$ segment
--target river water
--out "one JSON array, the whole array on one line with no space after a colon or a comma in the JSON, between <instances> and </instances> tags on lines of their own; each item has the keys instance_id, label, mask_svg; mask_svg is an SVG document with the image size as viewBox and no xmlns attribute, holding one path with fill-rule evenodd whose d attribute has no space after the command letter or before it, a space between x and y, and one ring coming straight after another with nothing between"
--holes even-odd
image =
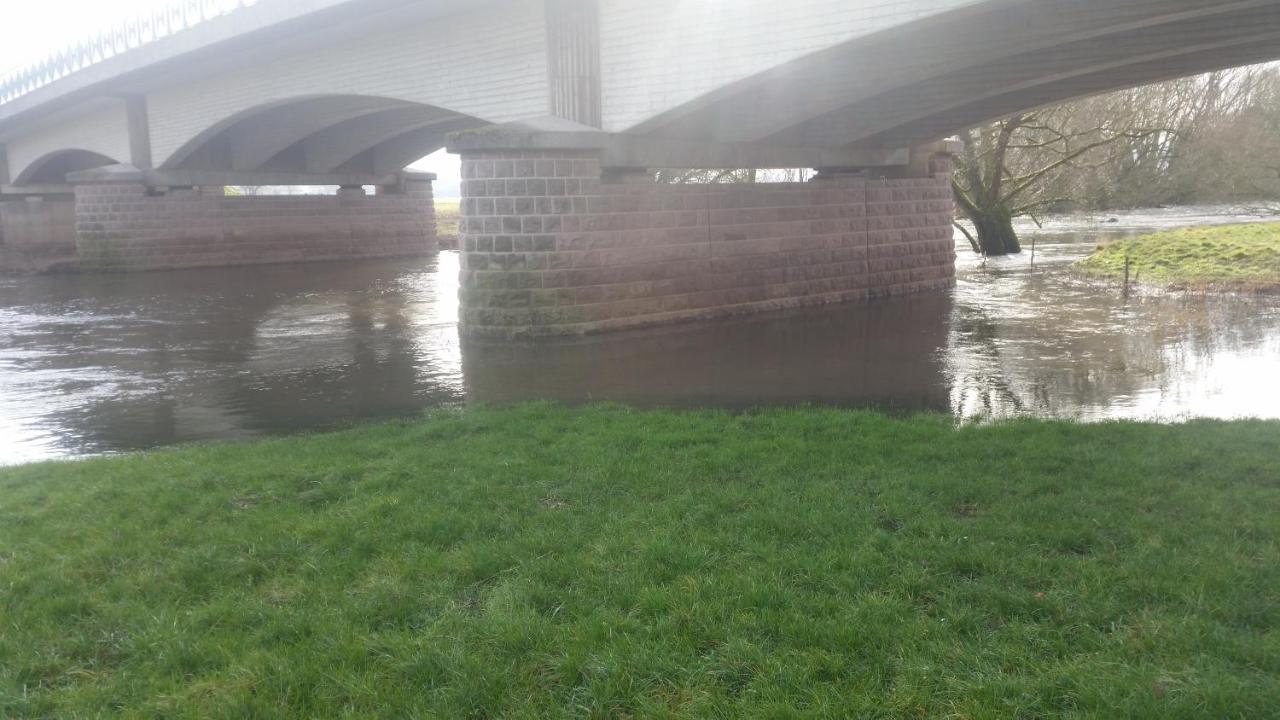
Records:
<instances>
[{"instance_id":1,"label":"river water","mask_svg":"<svg viewBox=\"0 0 1280 720\"><path fill-rule=\"evenodd\" d=\"M352 421L413 415L433 406L549 399L566 402L619 401L644 406L744 408L805 403L949 413L969 421L1020 415L1098 420L1114 418L1280 417L1280 297L1138 293L1126 300L1117 288L1076 279L1067 268L1102 239L1177 226L1250 220L1212 207L1124 213L1110 223L1075 217L1051 219L1042 230L1025 235L1028 251L1017 257L983 260L961 247L955 292L772 316L735 319L536 344L460 341L456 323L458 256L448 251L427 259L330 263L122 275L0 278L0 463L135 450L183 442L248 438L341 426Z\"/></svg>"}]
</instances>

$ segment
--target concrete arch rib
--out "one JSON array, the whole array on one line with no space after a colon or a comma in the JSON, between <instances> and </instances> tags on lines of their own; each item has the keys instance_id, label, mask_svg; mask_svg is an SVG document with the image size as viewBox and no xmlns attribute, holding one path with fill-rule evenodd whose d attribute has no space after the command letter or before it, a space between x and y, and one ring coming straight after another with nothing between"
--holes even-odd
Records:
<instances>
[{"instance_id":1,"label":"concrete arch rib","mask_svg":"<svg viewBox=\"0 0 1280 720\"><path fill-rule=\"evenodd\" d=\"M911 22L827 48L713 92L633 127L631 133L722 142L775 142L822 145L852 143L876 133L859 127L849 109L876 105L897 108L880 100L927 87L950 87L944 82L974 68L1039 64L1043 78L1028 76L1013 79L1032 87L1055 76L1085 71L1094 60L1071 52L1092 43L1113 49L1111 61L1123 66L1157 50L1194 44L1197 28L1226 26L1238 37L1254 32L1252 20L1280 15L1279 0L988 0ZM904 118L883 118L889 128L922 113L919 107L904 106ZM989 79L974 92L1002 83ZM1132 85L1117 77L1115 88ZM1138 45L1117 41L1121 39L1140 39ZM954 93L938 101L955 103Z\"/></svg>"},{"instance_id":2,"label":"concrete arch rib","mask_svg":"<svg viewBox=\"0 0 1280 720\"><path fill-rule=\"evenodd\" d=\"M1062 45L1051 52L1022 55L1000 62L965 68L907 87L899 88L811 120L768 138L769 142L786 143L802 138L821 144L843 144L853 138L875 144L882 142L918 143L942 137L969 126L1017 112L1093 94L1236 65L1268 60L1280 55L1280 50L1258 52L1268 44L1275 48L1280 37L1280 9L1262 8L1208 19L1188 20L1161 26L1157 32L1139 30Z\"/></svg>"},{"instance_id":3,"label":"concrete arch rib","mask_svg":"<svg viewBox=\"0 0 1280 720\"><path fill-rule=\"evenodd\" d=\"M307 173L330 173L346 165L358 156L413 131L434 128L462 129L475 125L478 121L451 112L429 107L411 106L386 111L345 121L331 126L306 138L302 143ZM443 135L439 144L422 146L419 153L408 161L411 162L436 150L443 144ZM378 172L388 171L380 167L368 169Z\"/></svg>"},{"instance_id":4,"label":"concrete arch rib","mask_svg":"<svg viewBox=\"0 0 1280 720\"><path fill-rule=\"evenodd\" d=\"M348 133L358 133L360 129L377 125L379 118L408 116L457 119L466 118L471 125L479 125L483 122L443 108L391 98L356 95L329 95L292 97L253 107L218 121L182 145L175 153L160 164L160 169L243 172L292 170L301 172L309 165L305 157L308 140L315 137L341 138L342 133L335 128L346 128ZM417 126L411 122L398 130L402 132Z\"/></svg>"},{"instance_id":5,"label":"concrete arch rib","mask_svg":"<svg viewBox=\"0 0 1280 720\"><path fill-rule=\"evenodd\" d=\"M452 132L475 127L468 121L448 121L444 123L418 128L389 139L375 146L344 164L340 170L351 172L356 172L366 169L375 174L384 174L397 171L445 146L448 134Z\"/></svg>"},{"instance_id":6,"label":"concrete arch rib","mask_svg":"<svg viewBox=\"0 0 1280 720\"><path fill-rule=\"evenodd\" d=\"M1087 96L1219 70L1270 61L1280 57L1280 34L1261 41L1180 54L1125 66L1125 84L1117 86L1113 75L1097 73L1073 77L1036 87L1029 93L1024 91L988 96L980 102L953 108L942 114L923 117L870 136L862 142L878 146L885 144L912 144L928 139L948 136L960 130L1021 112L1026 112Z\"/></svg>"},{"instance_id":7,"label":"concrete arch rib","mask_svg":"<svg viewBox=\"0 0 1280 720\"><path fill-rule=\"evenodd\" d=\"M14 177L13 185L17 186L41 184L58 185L65 183L67 174L69 173L117 164L121 161L93 151L75 148L53 151L34 160L24 168L18 169Z\"/></svg>"}]
</instances>

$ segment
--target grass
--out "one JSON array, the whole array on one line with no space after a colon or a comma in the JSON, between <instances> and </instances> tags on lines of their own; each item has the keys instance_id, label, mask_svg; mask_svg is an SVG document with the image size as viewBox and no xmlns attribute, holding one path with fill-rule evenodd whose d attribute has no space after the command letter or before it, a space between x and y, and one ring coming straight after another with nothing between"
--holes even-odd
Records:
<instances>
[{"instance_id":1,"label":"grass","mask_svg":"<svg viewBox=\"0 0 1280 720\"><path fill-rule=\"evenodd\" d=\"M438 235L446 237L456 237L459 233L460 209L460 200L456 199L449 200L435 199L435 211Z\"/></svg>"},{"instance_id":2,"label":"grass","mask_svg":"<svg viewBox=\"0 0 1280 720\"><path fill-rule=\"evenodd\" d=\"M1208 227L1195 227L1153 234L1106 244L1080 263L1079 268L1089 275L1120 279L1124 276L1125 257L1132 259L1131 275L1137 280L1175 288L1280 291L1280 223Z\"/></svg>"},{"instance_id":3,"label":"grass","mask_svg":"<svg viewBox=\"0 0 1280 720\"><path fill-rule=\"evenodd\" d=\"M124 457L0 470L0 718L494 718L617 717L700 718L1264 718L1280 706L1280 423L1198 421L1176 426L1023 421L957 429L947 417L899 418L833 410L774 410L740 415L536 406L440 412L425 420L244 445L199 446Z\"/></svg>"}]
</instances>

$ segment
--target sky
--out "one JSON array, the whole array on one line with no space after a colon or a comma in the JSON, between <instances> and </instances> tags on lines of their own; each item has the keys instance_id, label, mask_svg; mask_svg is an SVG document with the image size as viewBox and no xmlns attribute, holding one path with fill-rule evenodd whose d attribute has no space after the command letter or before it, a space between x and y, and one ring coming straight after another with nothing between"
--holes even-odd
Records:
<instances>
[{"instance_id":1,"label":"sky","mask_svg":"<svg viewBox=\"0 0 1280 720\"><path fill-rule=\"evenodd\" d=\"M0 73L5 74L36 62L78 42L170 4L169 0L49 0L45 2L6 2L4 13L6 27L21 30L6 32L4 41L0 43ZM221 0L233 6L235 0Z\"/></svg>"},{"instance_id":2,"label":"sky","mask_svg":"<svg viewBox=\"0 0 1280 720\"><path fill-rule=\"evenodd\" d=\"M4 27L11 29L0 43L0 78L38 62L61 50L139 17L174 4L178 0L47 0L43 2L30 2L26 0L4 0ZM438 173L437 197L456 197L460 171L458 158L441 151L411 166L415 169ZM217 0L224 6L233 8L238 0Z\"/></svg>"}]
</instances>

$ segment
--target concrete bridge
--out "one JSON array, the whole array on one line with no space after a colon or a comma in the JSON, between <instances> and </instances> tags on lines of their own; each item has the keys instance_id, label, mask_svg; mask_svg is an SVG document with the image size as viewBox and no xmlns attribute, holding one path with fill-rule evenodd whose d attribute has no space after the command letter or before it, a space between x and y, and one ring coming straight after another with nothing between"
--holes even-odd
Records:
<instances>
[{"instance_id":1,"label":"concrete bridge","mask_svg":"<svg viewBox=\"0 0 1280 720\"><path fill-rule=\"evenodd\" d=\"M587 331L947 287L953 276L947 137L965 127L1071 98L1280 56L1279 0L607 0L263 0L226 14L176 21L166 14L0 84L0 252L37 265L55 256L92 268L135 269L427 252L435 246L429 177L402 172L407 164L446 145L463 156L463 322L475 334L531 334ZM817 168L812 182L744 185L657 185L648 171L661 168ZM226 197L224 185L340 185L337 197Z\"/></svg>"}]
</instances>

